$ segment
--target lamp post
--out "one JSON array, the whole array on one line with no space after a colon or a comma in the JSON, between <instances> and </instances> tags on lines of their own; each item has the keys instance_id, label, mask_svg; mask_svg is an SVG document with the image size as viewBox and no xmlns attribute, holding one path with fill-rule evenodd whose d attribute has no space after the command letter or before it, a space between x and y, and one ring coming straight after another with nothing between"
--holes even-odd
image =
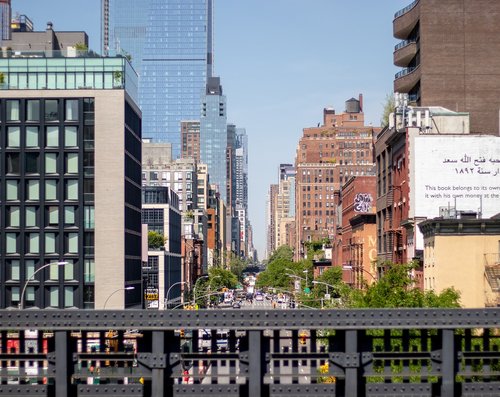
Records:
<instances>
[{"instance_id":1,"label":"lamp post","mask_svg":"<svg viewBox=\"0 0 500 397\"><path fill-rule=\"evenodd\" d=\"M194 284L193 289L193 297L194 303L196 306L196 288L198 281L202 279L203 278L209 278L209 275L203 275L198 278L197 279Z\"/></svg>"},{"instance_id":2,"label":"lamp post","mask_svg":"<svg viewBox=\"0 0 500 397\"><path fill-rule=\"evenodd\" d=\"M174 286L182 284L186 284L188 287L189 285L188 283L184 281L179 281L181 282L177 282L171 285L167 291L166 296L165 298L166 302L165 306L168 306L169 298L169 294L171 290Z\"/></svg>"},{"instance_id":3,"label":"lamp post","mask_svg":"<svg viewBox=\"0 0 500 397\"><path fill-rule=\"evenodd\" d=\"M374 275L370 272L363 268L363 266L356 266L356 268L350 265L343 265L342 268L344 270L358 270L358 269L362 271L363 272L367 273L371 278L372 276L372 280L376 281L376 279Z\"/></svg>"},{"instance_id":4,"label":"lamp post","mask_svg":"<svg viewBox=\"0 0 500 397\"><path fill-rule=\"evenodd\" d=\"M24 309L24 297L26 289L30 281L32 281L37 273L46 268L53 265L62 266L63 266L69 263L65 261L61 261L59 262L46 264L37 269L26 281L24 285L21 293L19 305L18 306L20 310Z\"/></svg>"},{"instance_id":5,"label":"lamp post","mask_svg":"<svg viewBox=\"0 0 500 397\"><path fill-rule=\"evenodd\" d=\"M103 306L103 310L107 309L106 308L106 306L110 298L116 293L120 291L126 291L133 290L136 288L133 286L128 286L126 287L120 288L112 292L106 299Z\"/></svg>"}]
</instances>

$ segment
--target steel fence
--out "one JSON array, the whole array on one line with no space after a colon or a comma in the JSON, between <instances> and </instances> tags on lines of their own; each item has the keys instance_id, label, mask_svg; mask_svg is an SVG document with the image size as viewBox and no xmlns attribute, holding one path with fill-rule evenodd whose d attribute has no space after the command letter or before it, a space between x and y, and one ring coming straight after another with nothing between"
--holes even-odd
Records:
<instances>
[{"instance_id":1,"label":"steel fence","mask_svg":"<svg viewBox=\"0 0 500 397\"><path fill-rule=\"evenodd\" d=\"M0 395L5 396L33 395L54 396L99 396L103 395L138 396L304 396L310 394L317 396L500 396L500 334L498 330L500 308L475 310L459 309L300 310L172 310L166 311L22 310L0 310Z\"/></svg>"}]
</instances>

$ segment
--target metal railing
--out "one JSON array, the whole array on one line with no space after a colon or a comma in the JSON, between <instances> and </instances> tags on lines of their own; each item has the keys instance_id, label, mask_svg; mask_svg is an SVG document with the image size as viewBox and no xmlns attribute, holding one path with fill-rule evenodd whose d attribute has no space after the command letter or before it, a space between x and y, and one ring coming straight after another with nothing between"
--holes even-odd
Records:
<instances>
[{"instance_id":1,"label":"metal railing","mask_svg":"<svg viewBox=\"0 0 500 397\"><path fill-rule=\"evenodd\" d=\"M394 51L397 51L411 44L416 43L416 39L408 39L410 40L406 40L402 41L395 45L395 47Z\"/></svg>"},{"instance_id":2,"label":"metal railing","mask_svg":"<svg viewBox=\"0 0 500 397\"><path fill-rule=\"evenodd\" d=\"M320 396L471 396L500 395L500 309L388 309L366 310L240 310L163 311L25 310L0 310L0 395L93 396L103 395L140 396L303 396L309 394Z\"/></svg>"},{"instance_id":3,"label":"metal railing","mask_svg":"<svg viewBox=\"0 0 500 397\"><path fill-rule=\"evenodd\" d=\"M404 69L395 74L395 79L398 79L410 74L415 71L418 67L419 66L413 66Z\"/></svg>"},{"instance_id":4,"label":"metal railing","mask_svg":"<svg viewBox=\"0 0 500 397\"><path fill-rule=\"evenodd\" d=\"M405 14L411 10L418 4L420 0L415 0L410 4L402 9L401 9L395 13L394 18L395 19Z\"/></svg>"}]
</instances>

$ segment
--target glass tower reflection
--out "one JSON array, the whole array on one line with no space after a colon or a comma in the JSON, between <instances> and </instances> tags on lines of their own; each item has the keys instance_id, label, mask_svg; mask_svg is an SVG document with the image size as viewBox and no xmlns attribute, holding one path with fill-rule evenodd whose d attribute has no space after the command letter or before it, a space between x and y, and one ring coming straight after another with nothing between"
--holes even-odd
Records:
<instances>
[{"instance_id":1,"label":"glass tower reflection","mask_svg":"<svg viewBox=\"0 0 500 397\"><path fill-rule=\"evenodd\" d=\"M110 47L132 56L132 63L139 74L139 91L143 125L143 136L150 138L155 142L172 142L173 158L180 158L181 144L180 121L200 119L201 96L204 92L208 77L212 76L212 18L213 4L211 0L109 0L109 27Z\"/></svg>"}]
</instances>

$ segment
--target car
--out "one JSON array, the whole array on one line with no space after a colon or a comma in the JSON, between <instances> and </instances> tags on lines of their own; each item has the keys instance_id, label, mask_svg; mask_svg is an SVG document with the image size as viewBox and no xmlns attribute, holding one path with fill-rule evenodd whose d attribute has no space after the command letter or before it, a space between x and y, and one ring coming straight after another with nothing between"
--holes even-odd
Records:
<instances>
[{"instance_id":1,"label":"car","mask_svg":"<svg viewBox=\"0 0 500 397\"><path fill-rule=\"evenodd\" d=\"M262 295L261 294L257 294L255 297L255 300L258 301L263 301L264 299Z\"/></svg>"},{"instance_id":2,"label":"car","mask_svg":"<svg viewBox=\"0 0 500 397\"><path fill-rule=\"evenodd\" d=\"M232 305L233 310L234 309L240 309L241 307L240 303L236 302Z\"/></svg>"}]
</instances>

